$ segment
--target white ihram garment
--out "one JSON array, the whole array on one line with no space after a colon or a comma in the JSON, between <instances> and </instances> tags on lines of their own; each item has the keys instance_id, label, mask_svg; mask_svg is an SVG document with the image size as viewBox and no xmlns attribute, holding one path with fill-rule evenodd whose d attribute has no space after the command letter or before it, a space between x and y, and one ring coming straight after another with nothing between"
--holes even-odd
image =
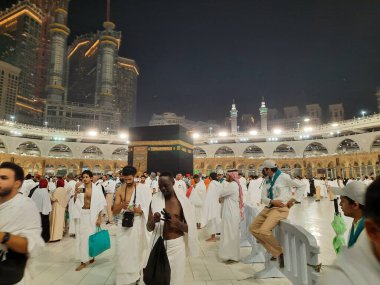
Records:
<instances>
[{"instance_id":1,"label":"white ihram garment","mask_svg":"<svg viewBox=\"0 0 380 285\"><path fill-rule=\"evenodd\" d=\"M248 203L252 205L256 208L261 204L261 195L262 187L264 180L263 178L259 177L259 178L251 180L248 188L247 203Z\"/></svg>"},{"instance_id":2,"label":"white ihram garment","mask_svg":"<svg viewBox=\"0 0 380 285\"><path fill-rule=\"evenodd\" d=\"M210 182L206 195L203 206L202 213L203 218L207 231L210 235L220 233L221 223L221 203L220 205L219 200L221 189L220 191L221 186L218 182L214 180Z\"/></svg>"},{"instance_id":3,"label":"white ihram garment","mask_svg":"<svg viewBox=\"0 0 380 285\"><path fill-rule=\"evenodd\" d=\"M106 202L101 188L92 183L92 191L91 198L90 209L82 209L84 204L84 194L82 193L78 194L77 198L74 205L80 213L79 230L79 238L76 239L77 244L77 248L79 248L79 258L84 264L90 260L89 252L89 248L88 244L89 236L95 233L96 229L96 223L99 213L105 208Z\"/></svg>"},{"instance_id":4,"label":"white ihram garment","mask_svg":"<svg viewBox=\"0 0 380 285\"><path fill-rule=\"evenodd\" d=\"M180 285L184 284L185 264L186 256L196 257L198 254L198 238L195 219L194 208L184 194L175 188L175 194L181 205L186 222L188 226L188 233L181 237L171 240L166 240L164 242L167 246L167 253L171 269L171 280L170 285ZM165 206L165 200L162 193L159 192L152 197L151 210L153 214L157 212L160 213ZM155 235L156 232L163 229L164 222L162 220L160 223L156 223L152 236L149 249L152 248L159 236L159 234Z\"/></svg>"},{"instance_id":5,"label":"white ihram garment","mask_svg":"<svg viewBox=\"0 0 380 285\"><path fill-rule=\"evenodd\" d=\"M222 207L222 217L221 238L219 246L219 257L224 260L232 260L239 261L240 255L240 232L239 228L240 222L239 193L239 188L237 183L235 181L228 183L228 186L223 188L220 195L224 200Z\"/></svg>"},{"instance_id":6,"label":"white ihram garment","mask_svg":"<svg viewBox=\"0 0 380 285\"><path fill-rule=\"evenodd\" d=\"M74 198L76 181L74 180L70 180L65 186L65 187L69 192L70 198L68 206L69 216L69 234L73 236L73 234L77 236L79 233L79 227L80 209L77 208L79 207L75 207ZM79 248L75 249L78 257Z\"/></svg>"},{"instance_id":7,"label":"white ihram garment","mask_svg":"<svg viewBox=\"0 0 380 285\"><path fill-rule=\"evenodd\" d=\"M179 190L183 192L185 195L187 191L186 183L182 180L175 180L175 184L174 187Z\"/></svg>"},{"instance_id":8,"label":"white ihram garment","mask_svg":"<svg viewBox=\"0 0 380 285\"><path fill-rule=\"evenodd\" d=\"M303 197L305 197L303 198L307 197L307 194L310 194L310 183L308 179L304 178L305 179L302 179L303 184L304 182L305 188Z\"/></svg>"},{"instance_id":9,"label":"white ihram garment","mask_svg":"<svg viewBox=\"0 0 380 285\"><path fill-rule=\"evenodd\" d=\"M17 284L22 285L28 285L32 283L32 276L30 270L30 268L34 258L37 254L39 249L45 244L41 236L41 220L40 215L33 201L25 196L19 194L10 200L0 205L0 231L4 232L8 232L14 235L25 237L28 241L27 246L28 258L23 279ZM7 251L7 247L0 244L0 256L2 251ZM0 276L1 280L5 276Z\"/></svg>"},{"instance_id":10,"label":"white ihram garment","mask_svg":"<svg viewBox=\"0 0 380 285\"><path fill-rule=\"evenodd\" d=\"M380 277L380 263L376 257L369 239L365 230L360 235L355 245L350 248L344 248L339 254L333 265L328 266L327 271L323 271L321 277L318 282L319 285L343 284L346 285L367 285L378 284Z\"/></svg>"},{"instance_id":11,"label":"white ihram garment","mask_svg":"<svg viewBox=\"0 0 380 285\"><path fill-rule=\"evenodd\" d=\"M137 195L134 191L132 195L131 200L129 205L132 206L135 195L136 195L136 208L139 204L143 212L142 216L135 216L134 218L133 227L122 227L122 219L119 220L116 236L116 284L121 285L130 284L136 282L140 277L140 273L143 267L145 260L147 245L148 245L146 225L149 211L149 201L147 201L147 196L144 192L148 191L147 187L142 184L137 184L136 189Z\"/></svg>"},{"instance_id":12,"label":"white ihram garment","mask_svg":"<svg viewBox=\"0 0 380 285\"><path fill-rule=\"evenodd\" d=\"M200 180L193 188L190 195L189 199L191 203L195 208L195 213L196 223L204 224L204 223L202 215L202 209L206 195L206 186L204 182Z\"/></svg>"}]
</instances>

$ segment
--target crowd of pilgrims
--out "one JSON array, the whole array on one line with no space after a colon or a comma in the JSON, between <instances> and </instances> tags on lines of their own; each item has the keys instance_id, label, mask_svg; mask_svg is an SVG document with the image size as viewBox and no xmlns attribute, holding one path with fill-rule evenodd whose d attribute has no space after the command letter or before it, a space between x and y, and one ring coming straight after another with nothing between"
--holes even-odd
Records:
<instances>
[{"instance_id":1,"label":"crowd of pilgrims","mask_svg":"<svg viewBox=\"0 0 380 285\"><path fill-rule=\"evenodd\" d=\"M100 226L115 229L115 236L116 255L114 260L116 268L116 284L143 284L142 269L146 266L149 253L159 236L163 237L171 270L171 284L184 284L185 264L185 256L198 256L198 238L197 229L205 228L209 236L207 242L219 242L218 253L220 261L228 264L238 262L240 258L240 225L244 215L244 203L259 208L263 207L263 198L269 201L265 205L272 204L268 193L263 191L268 182L263 175L251 175L247 177L235 170L226 171L218 170L207 175L199 173L192 175L178 173L174 178L170 172L144 172L141 176L137 176L136 168L127 165L117 174L94 175L89 169L77 176L70 174L63 177L53 177L28 174L18 190L18 196L27 198L34 202L40 218L40 234L45 243L60 241L65 234L76 239L75 248L76 258L80 263L76 270L80 271L90 264L95 262L95 258L89 257L88 246L89 236L96 232L96 228ZM346 179L327 179L323 177L305 178L288 176L294 183L291 206L295 203L301 203L303 198L312 197L317 201L321 199L334 199L331 187L343 187L355 181L360 181L369 186L374 180L372 176ZM133 227L126 227L123 222L125 212L134 212ZM35 240L32 244L35 250L44 244L34 236ZM260 234L249 230L265 247L265 239L260 241ZM274 252L274 259L281 255ZM30 284L24 279L24 284Z\"/></svg>"}]
</instances>

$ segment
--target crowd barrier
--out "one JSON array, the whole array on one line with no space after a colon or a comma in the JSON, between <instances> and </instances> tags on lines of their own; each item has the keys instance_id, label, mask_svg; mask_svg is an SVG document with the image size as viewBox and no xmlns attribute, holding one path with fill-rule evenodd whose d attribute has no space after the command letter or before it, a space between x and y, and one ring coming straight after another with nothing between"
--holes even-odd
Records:
<instances>
[{"instance_id":1,"label":"crowd barrier","mask_svg":"<svg viewBox=\"0 0 380 285\"><path fill-rule=\"evenodd\" d=\"M284 268L279 268L279 263L270 260L272 256L264 250L264 249L247 230L247 239L251 244L252 250L250 255L242 259L242 262L248 263L265 262L265 269L256 273L254 277L258 279L287 277L294 285L315 285L319 279L320 273L318 258L320 250L316 240L314 236L301 226L295 225L288 220L283 220L273 231L274 236L279 240L283 248L284 258ZM256 216L259 210L247 204L245 208L247 224L251 222Z\"/></svg>"}]
</instances>

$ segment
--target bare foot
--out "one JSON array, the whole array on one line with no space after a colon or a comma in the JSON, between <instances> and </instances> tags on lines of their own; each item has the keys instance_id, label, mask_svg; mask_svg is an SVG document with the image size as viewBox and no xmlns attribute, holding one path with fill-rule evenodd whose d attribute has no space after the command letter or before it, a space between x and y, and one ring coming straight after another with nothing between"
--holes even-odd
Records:
<instances>
[{"instance_id":1,"label":"bare foot","mask_svg":"<svg viewBox=\"0 0 380 285\"><path fill-rule=\"evenodd\" d=\"M75 270L75 271L79 271L85 268L86 266L86 264L85 263L81 263Z\"/></svg>"},{"instance_id":2,"label":"bare foot","mask_svg":"<svg viewBox=\"0 0 380 285\"><path fill-rule=\"evenodd\" d=\"M212 237L208 239L207 238L206 242L216 242L217 241L215 237Z\"/></svg>"},{"instance_id":3,"label":"bare foot","mask_svg":"<svg viewBox=\"0 0 380 285\"><path fill-rule=\"evenodd\" d=\"M89 263L90 264L94 263L95 262L95 258L94 258L90 260Z\"/></svg>"}]
</instances>

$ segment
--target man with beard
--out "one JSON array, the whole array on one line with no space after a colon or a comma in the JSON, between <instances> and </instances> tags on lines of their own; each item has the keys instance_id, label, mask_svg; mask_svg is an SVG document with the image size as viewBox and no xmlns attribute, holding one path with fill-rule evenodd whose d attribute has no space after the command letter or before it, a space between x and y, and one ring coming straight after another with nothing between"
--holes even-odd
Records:
<instances>
[{"instance_id":1,"label":"man with beard","mask_svg":"<svg viewBox=\"0 0 380 285\"><path fill-rule=\"evenodd\" d=\"M145 186L141 184L137 184L134 180L137 172L136 168L132 166L125 166L122 171L121 175L124 182L116 191L115 202L113 206L113 214L117 215L121 212L134 212L133 225L127 228L120 219L116 236L116 284L135 284L140 277L140 273L143 267L145 259L144 252L147 247L147 243L146 224L148 216L149 202L146 194L147 190Z\"/></svg>"},{"instance_id":2,"label":"man with beard","mask_svg":"<svg viewBox=\"0 0 380 285\"><path fill-rule=\"evenodd\" d=\"M18 195L18 192L23 182L24 172L20 166L10 162L5 162L0 165L0 256L0 260L3 261L17 259L27 259L27 264L23 275L22 280L9 280L9 276L5 274L0 274L0 284L13 284L20 281L20 284L31 284L30 277L28 268L36 251L45 244L41 237L41 222L39 213L33 201L23 195Z\"/></svg>"},{"instance_id":3,"label":"man with beard","mask_svg":"<svg viewBox=\"0 0 380 285\"><path fill-rule=\"evenodd\" d=\"M154 195L150 206L147 226L148 232L156 231L163 232L163 237L166 244L166 248L171 270L171 285L185 284L184 283L186 252L193 256L197 256L198 248L197 244L198 240L195 219L194 209L190 202L180 190L174 188L174 178L169 172L165 172L160 175L159 182L159 186L160 192ZM151 249L160 235L156 235L152 234ZM165 221L161 220L161 213L164 209L167 213Z\"/></svg>"},{"instance_id":4,"label":"man with beard","mask_svg":"<svg viewBox=\"0 0 380 285\"><path fill-rule=\"evenodd\" d=\"M79 271L86 267L87 263L91 263L96 262L94 258L90 260L89 251L89 236L96 232L96 227L100 226L102 222L102 211L106 205L106 201L101 188L96 186L92 181L93 175L91 171L85 170L82 174L82 182L78 182L76 185L76 190L74 196L74 201L75 205L80 212L79 233L79 238L77 238L78 245L81 264L75 270Z\"/></svg>"}]
</instances>

